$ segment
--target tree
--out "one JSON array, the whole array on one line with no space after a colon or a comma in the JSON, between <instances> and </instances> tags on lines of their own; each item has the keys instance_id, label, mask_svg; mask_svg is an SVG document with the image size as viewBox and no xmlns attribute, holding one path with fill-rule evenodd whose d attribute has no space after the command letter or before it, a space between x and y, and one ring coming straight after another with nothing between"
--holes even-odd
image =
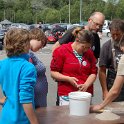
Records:
<instances>
[{"instance_id":1,"label":"tree","mask_svg":"<svg viewBox=\"0 0 124 124\"><path fill-rule=\"evenodd\" d=\"M59 16L59 12L57 10L53 9L49 9L47 14L46 17L46 22L51 23L59 22L59 18L60 20Z\"/></svg>"},{"instance_id":2,"label":"tree","mask_svg":"<svg viewBox=\"0 0 124 124\"><path fill-rule=\"evenodd\" d=\"M115 17L118 18L124 19L124 8L123 10L124 6L124 0L120 0L116 6L116 8Z\"/></svg>"},{"instance_id":3,"label":"tree","mask_svg":"<svg viewBox=\"0 0 124 124\"><path fill-rule=\"evenodd\" d=\"M23 11L22 10L18 10L16 13L15 20L16 18L16 22L18 22L22 23L23 21Z\"/></svg>"},{"instance_id":4,"label":"tree","mask_svg":"<svg viewBox=\"0 0 124 124\"><path fill-rule=\"evenodd\" d=\"M74 5L71 6L71 23L79 23L80 21L80 2L78 1L76 1ZM74 18L75 17L77 18Z\"/></svg>"},{"instance_id":5,"label":"tree","mask_svg":"<svg viewBox=\"0 0 124 124\"><path fill-rule=\"evenodd\" d=\"M66 5L62 7L60 11L61 16L60 14L61 18L62 23L63 22L67 22L68 24L69 20L69 9L68 5Z\"/></svg>"},{"instance_id":6,"label":"tree","mask_svg":"<svg viewBox=\"0 0 124 124\"><path fill-rule=\"evenodd\" d=\"M47 22L51 23L62 22L68 22L69 20L69 8L68 3L69 5L69 0L0 0L0 18L1 20L5 17L11 21L18 22L33 23L39 21ZM91 14L91 13L95 11L99 11L103 12L108 20L115 18L124 18L124 9L123 11L124 5L124 0L120 0L118 3L118 0L109 0L106 2L105 2L102 0L82 0L83 4L82 5L82 20L87 20ZM79 22L80 14L80 0L72 0L70 1L71 15L71 23L74 23Z\"/></svg>"}]
</instances>

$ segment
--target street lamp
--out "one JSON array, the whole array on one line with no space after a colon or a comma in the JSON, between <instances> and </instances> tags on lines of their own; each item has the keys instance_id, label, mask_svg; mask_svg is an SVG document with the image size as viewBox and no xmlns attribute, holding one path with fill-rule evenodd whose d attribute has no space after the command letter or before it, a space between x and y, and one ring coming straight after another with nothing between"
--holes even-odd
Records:
<instances>
[{"instance_id":1,"label":"street lamp","mask_svg":"<svg viewBox=\"0 0 124 124\"><path fill-rule=\"evenodd\" d=\"M80 0L80 24L82 21L82 0Z\"/></svg>"},{"instance_id":2,"label":"street lamp","mask_svg":"<svg viewBox=\"0 0 124 124\"><path fill-rule=\"evenodd\" d=\"M4 8L4 21L6 18L6 12Z\"/></svg>"},{"instance_id":3,"label":"street lamp","mask_svg":"<svg viewBox=\"0 0 124 124\"><path fill-rule=\"evenodd\" d=\"M70 23L70 0L69 1L69 25Z\"/></svg>"}]
</instances>

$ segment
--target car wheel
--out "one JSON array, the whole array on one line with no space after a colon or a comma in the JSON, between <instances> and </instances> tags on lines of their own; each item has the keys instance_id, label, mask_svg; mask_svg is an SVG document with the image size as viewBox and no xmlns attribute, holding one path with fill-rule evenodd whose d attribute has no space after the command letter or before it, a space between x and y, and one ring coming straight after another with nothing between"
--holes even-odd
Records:
<instances>
[{"instance_id":1,"label":"car wheel","mask_svg":"<svg viewBox=\"0 0 124 124\"><path fill-rule=\"evenodd\" d=\"M111 35L109 31L107 34L108 37L111 37Z\"/></svg>"}]
</instances>

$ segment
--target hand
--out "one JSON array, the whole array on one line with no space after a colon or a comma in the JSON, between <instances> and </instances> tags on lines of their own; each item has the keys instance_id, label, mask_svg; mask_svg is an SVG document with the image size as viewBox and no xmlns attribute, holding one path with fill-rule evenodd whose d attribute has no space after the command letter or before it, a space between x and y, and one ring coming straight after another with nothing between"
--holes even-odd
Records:
<instances>
[{"instance_id":1,"label":"hand","mask_svg":"<svg viewBox=\"0 0 124 124\"><path fill-rule=\"evenodd\" d=\"M79 84L78 87L79 91L83 91L83 92L87 91L88 87L88 85L86 84Z\"/></svg>"},{"instance_id":2,"label":"hand","mask_svg":"<svg viewBox=\"0 0 124 124\"><path fill-rule=\"evenodd\" d=\"M1 99L0 97L0 104L4 104L4 103L6 99L6 97L4 95Z\"/></svg>"},{"instance_id":3,"label":"hand","mask_svg":"<svg viewBox=\"0 0 124 124\"><path fill-rule=\"evenodd\" d=\"M69 77L68 80L70 84L77 88L78 84L77 85L78 79L74 77Z\"/></svg>"},{"instance_id":4,"label":"hand","mask_svg":"<svg viewBox=\"0 0 124 124\"><path fill-rule=\"evenodd\" d=\"M101 104L97 105L93 105L90 107L90 111L93 112L97 112L97 111L102 109L103 107L102 108Z\"/></svg>"}]
</instances>

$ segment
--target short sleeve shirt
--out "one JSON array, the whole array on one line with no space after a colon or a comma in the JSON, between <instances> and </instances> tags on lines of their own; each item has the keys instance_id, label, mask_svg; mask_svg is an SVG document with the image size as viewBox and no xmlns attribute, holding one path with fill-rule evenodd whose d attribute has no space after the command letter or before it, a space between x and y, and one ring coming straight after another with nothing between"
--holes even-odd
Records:
<instances>
[{"instance_id":1,"label":"short sleeve shirt","mask_svg":"<svg viewBox=\"0 0 124 124\"><path fill-rule=\"evenodd\" d=\"M100 68L102 66L104 66L109 69L114 69L113 58L112 49L111 40L107 41L107 42L103 44L100 55L100 59L99 64ZM118 65L120 58L121 57L123 53L118 47L114 47L115 51L115 55L116 65Z\"/></svg>"},{"instance_id":2,"label":"short sleeve shirt","mask_svg":"<svg viewBox=\"0 0 124 124\"><path fill-rule=\"evenodd\" d=\"M119 62L118 66L117 75L124 75L124 56L123 54Z\"/></svg>"}]
</instances>

